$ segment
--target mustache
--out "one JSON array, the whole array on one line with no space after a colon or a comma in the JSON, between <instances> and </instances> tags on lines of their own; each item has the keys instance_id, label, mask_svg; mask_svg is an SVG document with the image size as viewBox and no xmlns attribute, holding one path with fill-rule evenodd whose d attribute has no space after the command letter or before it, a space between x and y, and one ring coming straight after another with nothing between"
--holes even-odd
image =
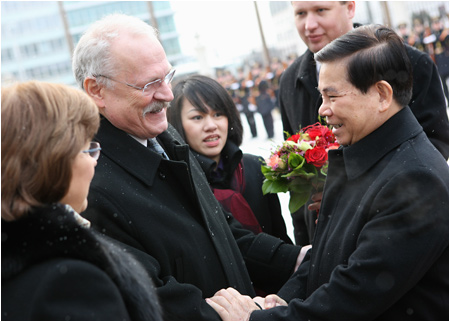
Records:
<instances>
[{"instance_id":1,"label":"mustache","mask_svg":"<svg viewBox=\"0 0 450 322\"><path fill-rule=\"evenodd\" d=\"M157 101L150 104L146 107L144 108L143 112L143 116L144 116L148 113L152 113L161 111L162 109L170 107L169 106L169 102Z\"/></svg>"}]
</instances>

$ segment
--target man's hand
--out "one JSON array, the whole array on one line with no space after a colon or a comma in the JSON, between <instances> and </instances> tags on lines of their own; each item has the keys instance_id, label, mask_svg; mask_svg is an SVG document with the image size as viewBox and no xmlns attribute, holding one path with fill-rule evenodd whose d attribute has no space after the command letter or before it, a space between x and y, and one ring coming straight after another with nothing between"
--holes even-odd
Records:
<instances>
[{"instance_id":1,"label":"man's hand","mask_svg":"<svg viewBox=\"0 0 450 322\"><path fill-rule=\"evenodd\" d=\"M278 296L274 294L272 294L267 296L266 296L264 300L264 304L263 308L265 309L269 309L278 306L287 306L288 304L283 299Z\"/></svg>"},{"instance_id":2,"label":"man's hand","mask_svg":"<svg viewBox=\"0 0 450 322\"><path fill-rule=\"evenodd\" d=\"M244 321L248 321L251 313L255 310L260 310L260 308L255 304L254 300L247 296L241 295L239 292L232 288L229 288L220 290L211 298L207 298L206 301L212 308L214 308L223 321L233 321L237 320Z\"/></svg>"},{"instance_id":3,"label":"man's hand","mask_svg":"<svg viewBox=\"0 0 450 322\"><path fill-rule=\"evenodd\" d=\"M318 212L320 209L323 193L324 192L320 192L316 193L311 196L311 200L314 202L309 205L308 204L308 209L312 211L315 210L316 210L318 214Z\"/></svg>"}]
</instances>

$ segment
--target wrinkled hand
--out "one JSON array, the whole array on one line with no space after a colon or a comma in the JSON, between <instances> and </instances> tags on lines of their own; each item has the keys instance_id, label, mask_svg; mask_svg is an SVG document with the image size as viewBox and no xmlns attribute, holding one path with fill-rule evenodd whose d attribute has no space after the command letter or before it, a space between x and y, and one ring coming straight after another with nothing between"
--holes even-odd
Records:
<instances>
[{"instance_id":1,"label":"wrinkled hand","mask_svg":"<svg viewBox=\"0 0 450 322\"><path fill-rule=\"evenodd\" d=\"M255 310L259 310L260 309L255 303L253 299L248 296L241 295L238 291L232 288L229 288L220 290L211 298L207 298L206 302L218 313L222 320L227 321L248 321L251 313Z\"/></svg>"},{"instance_id":2,"label":"wrinkled hand","mask_svg":"<svg viewBox=\"0 0 450 322\"><path fill-rule=\"evenodd\" d=\"M320 209L323 193L324 192L320 192L316 193L311 196L311 200L314 202L309 205L308 204L308 209L312 211L315 210L318 212Z\"/></svg>"},{"instance_id":3,"label":"wrinkled hand","mask_svg":"<svg viewBox=\"0 0 450 322\"><path fill-rule=\"evenodd\" d=\"M254 296L253 301L256 303L262 308L264 308L265 304L265 298L258 296L256 297L255 298Z\"/></svg>"},{"instance_id":4,"label":"wrinkled hand","mask_svg":"<svg viewBox=\"0 0 450 322\"><path fill-rule=\"evenodd\" d=\"M267 296L266 296L264 300L264 304L263 308L265 309L269 309L278 306L286 306L288 305L287 302L278 296L274 294L272 294Z\"/></svg>"}]
</instances>

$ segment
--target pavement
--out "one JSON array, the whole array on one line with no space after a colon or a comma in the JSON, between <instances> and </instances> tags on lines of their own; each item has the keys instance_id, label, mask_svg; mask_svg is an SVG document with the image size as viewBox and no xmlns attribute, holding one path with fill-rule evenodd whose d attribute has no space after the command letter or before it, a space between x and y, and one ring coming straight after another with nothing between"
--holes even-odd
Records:
<instances>
[{"instance_id":1,"label":"pavement","mask_svg":"<svg viewBox=\"0 0 450 322\"><path fill-rule=\"evenodd\" d=\"M243 142L240 148L243 152L260 156L265 159L269 157L272 150L282 143L283 139L283 132L281 118L280 114L278 110L274 110L272 114L274 119L274 138L269 140L260 114L255 113L255 118L258 136L256 138L252 138L249 126L246 118L244 114L241 114L241 119L244 130ZM284 220L285 220L287 232L292 241L295 242L294 238L292 220L288 207L289 199L289 193L278 193L280 203Z\"/></svg>"}]
</instances>

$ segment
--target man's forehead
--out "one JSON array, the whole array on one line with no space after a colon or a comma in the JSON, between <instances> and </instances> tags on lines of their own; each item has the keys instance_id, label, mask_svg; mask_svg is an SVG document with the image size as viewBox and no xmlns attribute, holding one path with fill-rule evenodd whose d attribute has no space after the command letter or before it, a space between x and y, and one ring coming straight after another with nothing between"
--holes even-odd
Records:
<instances>
[{"instance_id":1,"label":"man's forehead","mask_svg":"<svg viewBox=\"0 0 450 322\"><path fill-rule=\"evenodd\" d=\"M339 80L345 80L347 73L347 60L340 60L338 61L324 62L320 64L319 79L318 85L319 84L330 81L335 82Z\"/></svg>"},{"instance_id":2,"label":"man's forehead","mask_svg":"<svg viewBox=\"0 0 450 322\"><path fill-rule=\"evenodd\" d=\"M294 1L293 4L294 9L316 9L323 8L332 7L340 3L337 1Z\"/></svg>"}]
</instances>

